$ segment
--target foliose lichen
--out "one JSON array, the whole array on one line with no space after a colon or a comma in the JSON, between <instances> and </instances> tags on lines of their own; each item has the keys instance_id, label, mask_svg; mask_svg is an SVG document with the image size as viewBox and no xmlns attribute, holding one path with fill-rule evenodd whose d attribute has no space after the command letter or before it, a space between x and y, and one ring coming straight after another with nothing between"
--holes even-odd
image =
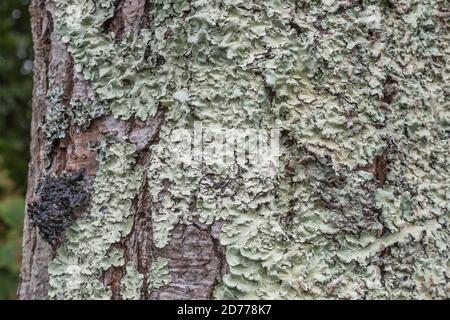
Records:
<instances>
[{"instance_id":1,"label":"foliose lichen","mask_svg":"<svg viewBox=\"0 0 450 320\"><path fill-rule=\"evenodd\" d=\"M49 90L47 93L47 100L49 107L43 118L39 124L39 127L45 139L45 159L47 168L51 163L51 154L57 142L67 137L69 128L73 125L78 130L87 130L93 120L102 116L107 115L109 111L107 105L101 102L86 98L80 99L78 98L72 99L68 102L64 102L64 89L54 84L54 79L50 79L48 84Z\"/></svg>"},{"instance_id":2,"label":"foliose lichen","mask_svg":"<svg viewBox=\"0 0 450 320\"><path fill-rule=\"evenodd\" d=\"M42 133L45 139L45 152L48 156L52 151L57 140L66 138L66 134L70 124L70 119L67 113L67 109L63 102L63 88L54 85L51 78L48 84L50 89L47 93L47 99L51 107L48 112L46 112L39 126Z\"/></svg>"},{"instance_id":3,"label":"foliose lichen","mask_svg":"<svg viewBox=\"0 0 450 320\"><path fill-rule=\"evenodd\" d=\"M138 271L133 263L128 263L126 266L126 273L121 282L121 288L120 293L122 298L128 300L136 300L140 298L140 292L142 287L143 279L143 275L140 273Z\"/></svg>"},{"instance_id":4,"label":"foliose lichen","mask_svg":"<svg viewBox=\"0 0 450 320\"><path fill-rule=\"evenodd\" d=\"M169 273L168 260L164 258L158 257L152 262L150 272L149 281L148 285L151 290L158 289L165 285L169 284L171 281L171 277Z\"/></svg>"},{"instance_id":5,"label":"foliose lichen","mask_svg":"<svg viewBox=\"0 0 450 320\"><path fill-rule=\"evenodd\" d=\"M135 147L131 144L119 141L105 148L98 159L100 163L93 187L88 216L79 219L66 230L67 239L57 252L57 257L49 264L50 284L49 297L57 299L108 299L112 296L109 288L105 288L100 280L102 273L112 266L123 266L125 262L122 251L111 246L116 243L123 237L129 234L132 228L134 219L132 203L139 190L142 179L142 168L135 163Z\"/></svg>"},{"instance_id":6,"label":"foliose lichen","mask_svg":"<svg viewBox=\"0 0 450 320\"><path fill-rule=\"evenodd\" d=\"M107 259L110 246L129 230L125 227L132 216L130 202L137 191L141 174L147 174L151 181L153 233L156 247L164 247L168 243L173 226L178 223L190 224L194 217L207 224L217 220L225 220L220 241L226 248L226 257L230 270L214 293L217 298L448 298L448 259L450 192L449 151L450 113L450 86L448 0L382 1L245 1L241 0L213 1L154 0L150 27L139 34L128 34L118 43L111 34L103 34L102 25L114 13L114 1L58 0L58 31L72 54L80 72L91 81L99 100L110 106L113 115L125 120L134 116L144 119L155 114L157 104L168 108L166 123L161 128L159 144L151 146L150 167L133 169L134 150L131 144L111 145L96 177L94 203L87 221L78 220L67 243L60 251L50 270L53 297L108 297L109 293L96 279L107 266L125 263ZM278 173L269 176L264 168L250 168L243 162L226 169L189 160L181 163L170 157L174 130L193 127L196 121L225 128L283 129L282 148ZM380 174L369 168L379 156L386 159L386 173ZM71 290L78 283L83 283L83 289ZM83 257L81 264L74 261L75 257Z\"/></svg>"}]
</instances>

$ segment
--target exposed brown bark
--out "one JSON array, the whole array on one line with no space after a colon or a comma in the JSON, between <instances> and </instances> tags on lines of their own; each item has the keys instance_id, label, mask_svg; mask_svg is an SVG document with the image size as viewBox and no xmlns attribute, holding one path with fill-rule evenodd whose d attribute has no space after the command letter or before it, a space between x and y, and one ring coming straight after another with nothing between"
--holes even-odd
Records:
<instances>
[{"instance_id":1,"label":"exposed brown bark","mask_svg":"<svg viewBox=\"0 0 450 320\"><path fill-rule=\"evenodd\" d=\"M33 1L30 7L33 40L34 46L34 63L35 67L34 71L33 112L31 130L31 159L29 167L27 201L28 203L34 199L34 193L38 183L43 167L44 158L43 149L43 139L38 133L38 125L45 111L47 84L47 76L50 56L52 24L51 17L45 9L45 0ZM48 281L47 266L50 259L50 246L43 241L35 228L31 226L31 221L26 215L24 223L23 256L21 274L21 281L18 291L18 297L21 299L46 299L48 288Z\"/></svg>"}]
</instances>

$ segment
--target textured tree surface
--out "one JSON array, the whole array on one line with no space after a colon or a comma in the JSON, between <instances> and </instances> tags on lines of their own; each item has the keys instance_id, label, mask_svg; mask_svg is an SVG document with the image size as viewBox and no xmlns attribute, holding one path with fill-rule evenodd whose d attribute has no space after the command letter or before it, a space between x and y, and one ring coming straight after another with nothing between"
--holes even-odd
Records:
<instances>
[{"instance_id":1,"label":"textured tree surface","mask_svg":"<svg viewBox=\"0 0 450 320\"><path fill-rule=\"evenodd\" d=\"M33 0L31 6L35 59L31 160L21 282L18 296L23 299L179 299L241 298L290 299L316 298L393 299L402 298L449 299L450 118L450 0L375 1L185 0ZM193 130L198 123L228 130L280 130L279 161L255 168L246 161L234 161L232 166L219 166L213 162L174 158L170 152L180 146L179 129ZM204 138L214 149L220 142Z\"/></svg>"}]
</instances>

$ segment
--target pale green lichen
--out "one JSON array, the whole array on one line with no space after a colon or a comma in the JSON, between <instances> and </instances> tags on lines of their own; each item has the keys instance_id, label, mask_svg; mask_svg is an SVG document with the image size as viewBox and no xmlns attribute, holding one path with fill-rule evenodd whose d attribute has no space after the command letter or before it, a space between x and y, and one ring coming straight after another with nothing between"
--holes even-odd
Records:
<instances>
[{"instance_id":1,"label":"pale green lichen","mask_svg":"<svg viewBox=\"0 0 450 320\"><path fill-rule=\"evenodd\" d=\"M177 61L180 50L173 50L177 43L171 43L163 50L166 41L160 33L161 29L158 25L164 17L157 17L153 20L151 28L142 30L139 36L129 34L120 42L114 42L114 34L103 34L104 22L114 15L114 1L70 0L56 0L57 7L58 31L63 42L68 44L68 48L76 62L76 70L82 73L85 79L90 80L99 99L108 103L114 116L127 119L134 115L144 120L156 113L158 100L166 96L170 77L178 72ZM147 52L159 52L164 55L166 63L160 66L154 54L147 58Z\"/></svg>"},{"instance_id":2,"label":"pale green lichen","mask_svg":"<svg viewBox=\"0 0 450 320\"><path fill-rule=\"evenodd\" d=\"M121 281L121 288L120 293L122 298L126 300L136 300L140 298L141 290L144 276L138 272L134 263L128 263L126 266L126 273Z\"/></svg>"},{"instance_id":3,"label":"pale green lichen","mask_svg":"<svg viewBox=\"0 0 450 320\"><path fill-rule=\"evenodd\" d=\"M67 111L67 109L63 102L63 89L54 85L54 81L50 79L48 84L50 89L47 93L47 100L50 106L49 112L46 112L44 117L39 125L39 127L45 139L45 150L46 154L50 154L54 146L55 142L66 137L67 131L70 125L70 117Z\"/></svg>"},{"instance_id":4,"label":"pale green lichen","mask_svg":"<svg viewBox=\"0 0 450 320\"><path fill-rule=\"evenodd\" d=\"M169 271L168 264L168 260L164 258L158 257L152 263L149 276L148 283L149 290L153 290L158 289L171 282L171 277Z\"/></svg>"},{"instance_id":5,"label":"pale green lichen","mask_svg":"<svg viewBox=\"0 0 450 320\"><path fill-rule=\"evenodd\" d=\"M95 179L89 212L86 216L80 218L66 230L66 242L58 249L56 258L49 264L50 286L49 297L57 299L108 299L111 295L110 290L103 285L101 281L102 273L112 266L124 266L123 250L116 249L112 246L125 236L129 234L133 225L133 200L137 194L142 182L142 168L135 163L135 147L131 144L123 142L117 142L106 147L101 154L100 165Z\"/></svg>"},{"instance_id":6,"label":"pale green lichen","mask_svg":"<svg viewBox=\"0 0 450 320\"><path fill-rule=\"evenodd\" d=\"M102 34L102 24L113 15L114 1L57 0L59 31L85 78L91 80L99 100L111 105L112 114L125 120L133 116L144 119L154 114L159 103L168 108L167 119L160 132L160 142L151 147L150 166L144 169L150 180L154 242L157 247L164 247L170 240L170 232L177 223L190 223L195 217L208 224L216 220L225 220L220 240L226 248L226 257L230 270L214 293L219 298L449 298L449 268L448 261L450 190L449 155L450 103L449 26L440 12L450 6L447 0L415 0L408 3L389 1L268 1L153 1L152 25L139 35L127 34L123 41L114 42L113 35ZM278 173L274 175L261 174L266 169L250 170L244 162L225 169L190 161L181 164L171 157L174 130L193 127L195 121L228 128L284 129L283 147ZM84 273L100 269L97 261L103 254L87 255L85 267L68 261L88 248L69 238L66 248L74 247L68 256L62 249L54 264L61 260L62 273L51 272L51 282L58 293L71 292L71 288L97 275ZM382 156L388 160L387 175L383 183L367 170L376 158ZM99 242L104 254L113 242L102 238L104 233L97 230L90 241ZM118 167L107 182L122 181L130 173ZM103 202L111 198L111 188L93 187ZM112 224L88 222L80 233L89 235L89 227L111 228ZM104 292L96 287L85 289L86 296L95 297ZM124 224L126 217L117 214L118 224ZM163 57L165 64L157 64L158 57ZM113 212L117 203L106 206ZM145 61L145 51L152 53Z\"/></svg>"},{"instance_id":7,"label":"pale green lichen","mask_svg":"<svg viewBox=\"0 0 450 320\"><path fill-rule=\"evenodd\" d=\"M436 103L448 98L440 87L445 84L435 76L446 68L443 60L437 65L431 57L423 59L436 67L436 73L408 74L397 69L398 50L404 50L404 18L388 8L369 2L339 11L337 2L333 7L314 2L295 5L290 2L265 1L258 4L233 1L225 5L221 2L193 2L192 25L186 30L191 56L189 86L174 98L178 104L169 113L176 122L169 122L162 128L160 145L152 146L152 162L148 173L153 183L151 189L155 203L162 204L153 211L155 244L164 247L170 239L170 230L176 223L189 223L195 215L208 224L217 219L226 220L220 242L226 246L230 272L215 292L218 298L309 298L320 297L353 298L370 297L381 298L424 297L421 278L411 276L418 270L448 270L446 253L437 247L433 239L448 238L449 173L444 164L448 164L448 130L435 124L433 113L448 116L448 103ZM173 130L180 127L193 127L193 120L230 127L269 129L275 125L285 129L295 146L285 149L277 177L263 177L257 173L249 174L244 164L235 174L195 163L178 163L171 158ZM408 182L408 174L395 171L401 170L420 173L420 169L408 170L404 161L411 157L418 159L434 153L438 175L425 177L421 190L411 191L418 187L416 177ZM401 261L383 255L383 245L406 251L415 247L417 262L409 262L411 285L407 288L398 284L407 275L401 273ZM436 38L437 34L448 38L448 31L435 17L428 17L425 27L415 26L419 34L428 35L443 54L444 42ZM388 154L389 168L386 185L382 190L375 177L363 168L383 154ZM423 119L417 117L418 108L410 110L401 107L401 99L432 94L434 113L424 105ZM402 131L408 118L418 121L421 134L437 134L422 145ZM440 5L437 1L414 4L412 14L427 15ZM444 298L449 294L442 281L431 296ZM428 78L441 86L423 87L422 80ZM390 190L392 200L383 202L383 190ZM428 233L427 238L415 237L413 230ZM414 39L418 51L423 46L419 39ZM274 91L272 101L268 99L267 89ZM423 209L419 207L419 198L428 204ZM420 249L423 242L428 242L427 252ZM413 99L406 105L418 105Z\"/></svg>"},{"instance_id":8,"label":"pale green lichen","mask_svg":"<svg viewBox=\"0 0 450 320\"><path fill-rule=\"evenodd\" d=\"M76 128L83 130L87 130L91 124L94 119L97 119L109 113L108 106L102 103L99 103L94 100L83 100L77 99L70 102L70 116L72 123L76 125Z\"/></svg>"},{"instance_id":9,"label":"pale green lichen","mask_svg":"<svg viewBox=\"0 0 450 320\"><path fill-rule=\"evenodd\" d=\"M108 113L108 108L105 104L89 99L74 99L67 103L64 103L64 92L63 88L56 85L54 79L50 79L48 83L49 90L47 93L47 100L48 106L47 111L39 124L39 127L45 139L45 148L47 167L50 163L51 158L50 156L57 141L61 140L67 137L69 128L73 125L78 130L87 130L93 120L102 116Z\"/></svg>"}]
</instances>

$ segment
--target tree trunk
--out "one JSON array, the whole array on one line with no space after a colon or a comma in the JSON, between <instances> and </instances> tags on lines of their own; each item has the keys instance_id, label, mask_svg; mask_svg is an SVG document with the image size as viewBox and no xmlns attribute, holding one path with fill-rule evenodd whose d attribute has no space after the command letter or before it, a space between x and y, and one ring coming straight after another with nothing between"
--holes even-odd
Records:
<instances>
[{"instance_id":1,"label":"tree trunk","mask_svg":"<svg viewBox=\"0 0 450 320\"><path fill-rule=\"evenodd\" d=\"M31 8L35 64L31 155L19 299L179 299L244 298L287 299L310 298L449 298L449 268L448 264L450 189L449 150L450 125L449 0L385 1L328 1L61 0L32 0Z\"/></svg>"}]
</instances>

